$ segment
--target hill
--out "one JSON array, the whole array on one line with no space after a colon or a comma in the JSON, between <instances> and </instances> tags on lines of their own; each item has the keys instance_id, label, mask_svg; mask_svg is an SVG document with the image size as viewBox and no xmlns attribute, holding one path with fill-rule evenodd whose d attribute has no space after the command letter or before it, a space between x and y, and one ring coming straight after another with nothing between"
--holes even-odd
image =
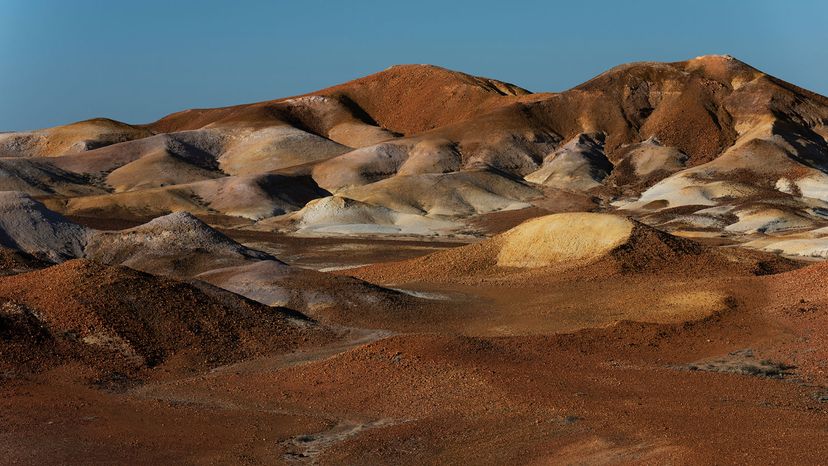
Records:
<instances>
[{"instance_id":1,"label":"hill","mask_svg":"<svg viewBox=\"0 0 828 466\"><path fill-rule=\"evenodd\" d=\"M665 231L691 237L716 236L761 247L801 237L769 239L828 227L828 127L828 99L780 80L727 55L709 55L672 63L644 62L619 65L567 91L534 94L512 84L427 65L403 65L305 95L222 108L185 110L146 125L129 125L102 119L28 133L3 134L4 154L15 159L0 159L0 189L24 190L64 213L144 218L185 210L203 214L246 218L258 229L330 235L481 235L491 214L514 210L543 213L568 212L575 197L601 212L618 212ZM793 244L780 248L807 255L809 248Z\"/></svg>"},{"instance_id":2,"label":"hill","mask_svg":"<svg viewBox=\"0 0 828 466\"><path fill-rule=\"evenodd\" d=\"M3 339L14 342L14 346L4 349L1 362L7 365L20 362L33 369L45 364L77 360L101 370L133 372L167 363L187 369L202 369L267 352L289 351L308 341L322 342L333 337L332 333L307 321L301 314L285 309L267 307L221 290L152 276L123 267L111 267L84 260L73 260L44 269L0 279L0 298L4 302L0 315L5 332Z\"/></svg>"},{"instance_id":3,"label":"hill","mask_svg":"<svg viewBox=\"0 0 828 466\"><path fill-rule=\"evenodd\" d=\"M676 237L628 218L609 214L576 212L549 215L532 219L489 239L466 246L438 252L406 261L375 264L342 272L376 283L437 282L495 280L514 282L534 280L545 282L565 282L581 280L600 280L620 275L653 273L671 277L676 274L689 276L707 270L706 274L723 273L740 275L760 274L789 269L793 264L771 255L736 249L729 250L706 247L690 239Z\"/></svg>"}]
</instances>

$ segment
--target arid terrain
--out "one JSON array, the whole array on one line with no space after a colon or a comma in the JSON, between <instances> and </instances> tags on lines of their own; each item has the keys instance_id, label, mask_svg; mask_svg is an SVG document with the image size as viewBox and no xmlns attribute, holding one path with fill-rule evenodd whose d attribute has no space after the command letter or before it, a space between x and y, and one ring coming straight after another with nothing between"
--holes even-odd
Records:
<instances>
[{"instance_id":1,"label":"arid terrain","mask_svg":"<svg viewBox=\"0 0 828 466\"><path fill-rule=\"evenodd\" d=\"M33 131L0 134L0 464L824 464L828 455L828 194L828 98L775 78L730 56L711 55L673 63L644 62L617 66L563 93L537 93L503 82L427 65L403 65L306 95L223 108L185 110L144 125L101 118Z\"/></svg>"}]
</instances>

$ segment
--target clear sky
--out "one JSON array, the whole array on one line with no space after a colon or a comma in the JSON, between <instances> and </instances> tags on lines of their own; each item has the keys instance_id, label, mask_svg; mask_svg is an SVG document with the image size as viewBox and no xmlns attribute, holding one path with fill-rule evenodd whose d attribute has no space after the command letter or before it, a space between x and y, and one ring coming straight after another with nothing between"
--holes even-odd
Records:
<instances>
[{"instance_id":1,"label":"clear sky","mask_svg":"<svg viewBox=\"0 0 828 466\"><path fill-rule=\"evenodd\" d=\"M412 0L408 1L314 0L271 1L165 0L0 0L0 131L32 129L101 116L139 124L185 108L222 106L299 94L332 85L402 63L428 63L511 82L534 91L563 91L619 63L644 60L677 61L704 54L730 54L764 71L823 94L828 94L828 2L816 1L571 1L490 1Z\"/></svg>"}]
</instances>

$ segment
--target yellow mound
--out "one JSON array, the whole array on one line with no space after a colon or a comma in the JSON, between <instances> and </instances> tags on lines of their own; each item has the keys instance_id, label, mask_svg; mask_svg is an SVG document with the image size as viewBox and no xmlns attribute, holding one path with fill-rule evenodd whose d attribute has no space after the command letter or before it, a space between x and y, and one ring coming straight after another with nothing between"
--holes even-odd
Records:
<instances>
[{"instance_id":1,"label":"yellow mound","mask_svg":"<svg viewBox=\"0 0 828 466\"><path fill-rule=\"evenodd\" d=\"M526 268L545 267L559 264L582 265L600 259L617 247L628 241L633 231L634 223L626 218L608 214L588 213L565 213L541 217L524 223L502 235L501 247L497 257L497 265L507 267L522 267Z\"/></svg>"}]
</instances>

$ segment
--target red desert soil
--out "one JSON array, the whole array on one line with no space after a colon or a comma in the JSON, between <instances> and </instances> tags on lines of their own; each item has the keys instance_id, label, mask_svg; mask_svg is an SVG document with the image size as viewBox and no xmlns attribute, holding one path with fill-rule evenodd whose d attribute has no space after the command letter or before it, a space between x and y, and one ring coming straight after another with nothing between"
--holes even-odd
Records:
<instances>
[{"instance_id":1,"label":"red desert soil","mask_svg":"<svg viewBox=\"0 0 828 466\"><path fill-rule=\"evenodd\" d=\"M264 353L288 352L307 344L327 342L335 336L333 332L310 322L302 315L288 309L267 307L205 284L187 283L146 274L123 267L109 267L85 260L72 260L53 267L0 279L0 317L6 340L16 343L0 348L0 369L13 372L17 366L38 370L69 361L82 361L103 373L120 373L138 377L154 376L179 368L190 370L203 369ZM41 343L28 341L19 332L35 333ZM45 347L54 349L38 356L35 352ZM160 366L161 371L146 371Z\"/></svg>"},{"instance_id":2,"label":"red desert soil","mask_svg":"<svg viewBox=\"0 0 828 466\"><path fill-rule=\"evenodd\" d=\"M826 268L822 263L774 275L754 275L797 266L763 254L724 249L715 251L649 232L638 245L682 245L668 249L682 262L700 261L692 277L669 265L649 270L595 273L578 282L548 268L469 275L468 283L451 287L452 274L419 283L420 292L461 293L464 297L420 308L421 316L365 316L366 323L386 323L422 333L351 332L349 341L327 344L318 339L296 354L276 352L204 372L146 379L104 390L87 385L99 375L75 363L2 381L0 449L10 461L28 464L63 462L270 463L315 462L323 464L548 463L636 463L719 464L764 462L771 458L794 464L818 464L828 455L828 398L823 336L828 325L828 302L818 297ZM95 280L73 280L67 285L56 276L38 283L51 283L60 301L25 294L29 274L0 280L1 293L42 310L75 309L77 300L102 285L107 270L94 272ZM378 269L412 267L424 258L397 264L373 266ZM109 306L85 305L101 314L121 305L112 301ZM66 270L95 268L77 261L61 266ZM436 253L445 256L468 253L468 247ZM531 287L518 284L528 273L537 281ZM106 300L123 300L121 288ZM662 323L634 323L625 316ZM660 314L646 308L661 301ZM583 278L589 267L571 272Z\"/></svg>"},{"instance_id":3,"label":"red desert soil","mask_svg":"<svg viewBox=\"0 0 828 466\"><path fill-rule=\"evenodd\" d=\"M509 463L515 461L545 463L756 463L772 458L795 464L818 464L826 454L828 418L817 388L800 378L798 371L781 379L743 375L742 368L760 364L757 347L769 347L797 336L760 306L770 298L757 278L743 283L744 294L730 310L697 322L667 325L628 323L566 335L487 338L456 336L444 333L394 336L330 357L284 364L280 357L266 358L183 380L147 384L120 395L73 389L71 398L56 404L54 388L37 382L7 385L2 403L19 408L4 410L14 438L52 445L62 441L66 448L24 450L14 443L16 457L28 462L73 458L131 460L144 451L165 461L278 463L300 460L331 464ZM731 361L726 373L707 368L701 361ZM52 426L80 419L74 430ZM205 415L215 420L218 429L205 427ZM96 440L107 438L105 450L95 449ZM757 351L755 358L740 356L750 347ZM50 373L52 380L66 380L66 374ZM821 307L816 313L826 323L826 307ZM157 420L150 431L146 418ZM201 443L202 431L212 443ZM21 403L31 410L21 416Z\"/></svg>"},{"instance_id":4,"label":"red desert soil","mask_svg":"<svg viewBox=\"0 0 828 466\"><path fill-rule=\"evenodd\" d=\"M400 134L411 134L467 119L478 114L481 108L493 108L514 101L513 96L528 96L529 92L514 85L428 65L401 65L343 84L308 94L334 98L344 108L352 108L356 116ZM267 102L214 109L197 109L171 114L147 126L153 130L167 132L201 128L209 124L260 123L264 121L288 121L298 117L306 127L319 128L327 123L314 115L290 115L294 111L281 104L290 99L281 99Z\"/></svg>"}]
</instances>

